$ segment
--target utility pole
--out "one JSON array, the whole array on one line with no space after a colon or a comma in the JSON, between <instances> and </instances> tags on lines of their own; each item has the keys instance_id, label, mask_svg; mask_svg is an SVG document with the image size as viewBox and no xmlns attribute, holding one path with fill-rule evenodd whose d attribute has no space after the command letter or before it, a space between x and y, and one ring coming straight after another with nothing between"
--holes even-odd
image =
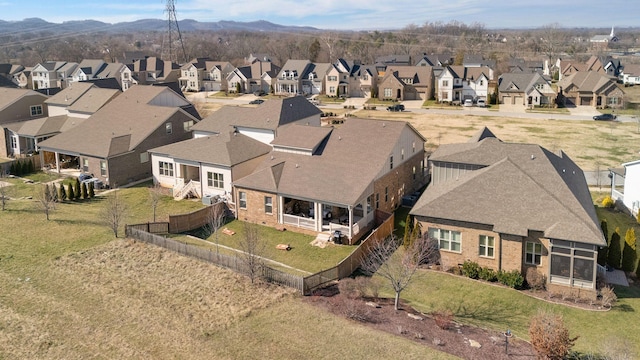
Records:
<instances>
[{"instance_id":1,"label":"utility pole","mask_svg":"<svg viewBox=\"0 0 640 360\"><path fill-rule=\"evenodd\" d=\"M170 61L178 63L181 60L184 64L188 61L177 19L175 9L175 0L166 0L165 12L167 15L168 27L163 39L162 54L161 58L166 61ZM178 59L178 52L182 49L182 59Z\"/></svg>"}]
</instances>

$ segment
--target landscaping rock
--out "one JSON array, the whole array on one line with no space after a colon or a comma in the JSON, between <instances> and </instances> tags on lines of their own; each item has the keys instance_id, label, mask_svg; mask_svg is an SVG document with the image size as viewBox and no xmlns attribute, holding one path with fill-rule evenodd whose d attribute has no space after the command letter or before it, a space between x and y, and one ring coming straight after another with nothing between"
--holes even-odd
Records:
<instances>
[{"instance_id":1,"label":"landscaping rock","mask_svg":"<svg viewBox=\"0 0 640 360\"><path fill-rule=\"evenodd\" d=\"M474 348L480 348L483 346L478 342L474 340L470 339L469 339L469 345Z\"/></svg>"},{"instance_id":2,"label":"landscaping rock","mask_svg":"<svg viewBox=\"0 0 640 360\"><path fill-rule=\"evenodd\" d=\"M374 302L369 302L371 301L367 302L366 301L365 305L376 308L380 308L382 307L378 304Z\"/></svg>"},{"instance_id":3,"label":"landscaping rock","mask_svg":"<svg viewBox=\"0 0 640 360\"><path fill-rule=\"evenodd\" d=\"M409 313L407 313L408 317L409 317L416 320L423 320L423 318L417 315Z\"/></svg>"}]
</instances>

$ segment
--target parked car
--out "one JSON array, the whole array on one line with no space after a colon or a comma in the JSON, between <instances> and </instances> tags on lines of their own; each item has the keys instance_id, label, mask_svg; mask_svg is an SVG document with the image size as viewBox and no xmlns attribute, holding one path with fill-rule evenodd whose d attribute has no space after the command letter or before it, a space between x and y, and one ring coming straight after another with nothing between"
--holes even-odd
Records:
<instances>
[{"instance_id":1,"label":"parked car","mask_svg":"<svg viewBox=\"0 0 640 360\"><path fill-rule=\"evenodd\" d=\"M405 109L404 105L400 104L394 104L396 105L392 105L388 107L387 106L387 111L398 112L404 111Z\"/></svg>"},{"instance_id":2,"label":"parked car","mask_svg":"<svg viewBox=\"0 0 640 360\"><path fill-rule=\"evenodd\" d=\"M103 187L103 183L100 179L93 177L91 178L86 179L82 181L81 182L81 183L85 183L88 187L89 183L93 183L94 185L94 189L102 189Z\"/></svg>"},{"instance_id":3,"label":"parked car","mask_svg":"<svg viewBox=\"0 0 640 360\"><path fill-rule=\"evenodd\" d=\"M250 100L249 104L261 104L265 101L261 99L256 99L251 101Z\"/></svg>"},{"instance_id":4,"label":"parked car","mask_svg":"<svg viewBox=\"0 0 640 360\"><path fill-rule=\"evenodd\" d=\"M592 118L595 120L604 121L608 121L615 120L616 118L616 116L612 114L607 113L603 114L597 115Z\"/></svg>"},{"instance_id":5,"label":"parked car","mask_svg":"<svg viewBox=\"0 0 640 360\"><path fill-rule=\"evenodd\" d=\"M263 90L257 90L252 93L256 96L262 96L266 95L265 91Z\"/></svg>"},{"instance_id":6,"label":"parked car","mask_svg":"<svg viewBox=\"0 0 640 360\"><path fill-rule=\"evenodd\" d=\"M85 182L83 181L93 178L93 174L83 173L82 173L78 176L78 180L81 182Z\"/></svg>"},{"instance_id":7,"label":"parked car","mask_svg":"<svg viewBox=\"0 0 640 360\"><path fill-rule=\"evenodd\" d=\"M486 103L484 99L478 99L476 105L479 107L486 107Z\"/></svg>"},{"instance_id":8,"label":"parked car","mask_svg":"<svg viewBox=\"0 0 640 360\"><path fill-rule=\"evenodd\" d=\"M473 101L471 99L468 99L464 100L463 106L466 107L472 107L473 105Z\"/></svg>"}]
</instances>

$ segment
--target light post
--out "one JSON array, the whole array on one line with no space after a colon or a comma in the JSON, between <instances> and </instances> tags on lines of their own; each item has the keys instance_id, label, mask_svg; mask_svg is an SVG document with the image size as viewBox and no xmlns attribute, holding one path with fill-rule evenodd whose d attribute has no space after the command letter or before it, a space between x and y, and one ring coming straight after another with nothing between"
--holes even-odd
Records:
<instances>
[{"instance_id":1,"label":"light post","mask_svg":"<svg viewBox=\"0 0 640 360\"><path fill-rule=\"evenodd\" d=\"M505 354L508 354L508 350L509 338L513 337L512 336L512 334L510 330L508 328L507 331L504 333L503 334L505 337Z\"/></svg>"}]
</instances>

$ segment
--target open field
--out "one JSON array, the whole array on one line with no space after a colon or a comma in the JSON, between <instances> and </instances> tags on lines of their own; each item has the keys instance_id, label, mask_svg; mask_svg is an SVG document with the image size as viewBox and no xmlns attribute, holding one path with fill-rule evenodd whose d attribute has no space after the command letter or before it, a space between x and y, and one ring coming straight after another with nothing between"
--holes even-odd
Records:
<instances>
[{"instance_id":1,"label":"open field","mask_svg":"<svg viewBox=\"0 0 640 360\"><path fill-rule=\"evenodd\" d=\"M364 118L377 118L410 122L421 134L427 138L426 149L432 151L442 144L465 142L485 125L500 139L507 142L535 143L555 152L562 150L584 170L605 169L609 167L619 167L621 163L637 159L640 148L640 135L637 131L639 125L631 123L561 120L517 119L488 116L460 115L420 114L409 112L393 113L360 110L355 115Z\"/></svg>"},{"instance_id":2,"label":"open field","mask_svg":"<svg viewBox=\"0 0 640 360\"><path fill-rule=\"evenodd\" d=\"M265 285L253 286L246 277L159 248L123 239L115 239L108 229L100 225L98 215L101 199L88 202L59 204L49 221L27 200L10 200L6 210L0 214L0 309L0 359L171 358L197 358L293 359L313 357L338 358L413 358L448 359L452 358L414 343L333 316L298 300L298 296L287 288ZM119 190L132 212L131 221L148 221L151 211L145 203L146 187ZM200 204L185 201L176 202L170 200L162 205L168 213L179 213ZM19 192L25 194L32 185L18 183Z\"/></svg>"}]
</instances>

